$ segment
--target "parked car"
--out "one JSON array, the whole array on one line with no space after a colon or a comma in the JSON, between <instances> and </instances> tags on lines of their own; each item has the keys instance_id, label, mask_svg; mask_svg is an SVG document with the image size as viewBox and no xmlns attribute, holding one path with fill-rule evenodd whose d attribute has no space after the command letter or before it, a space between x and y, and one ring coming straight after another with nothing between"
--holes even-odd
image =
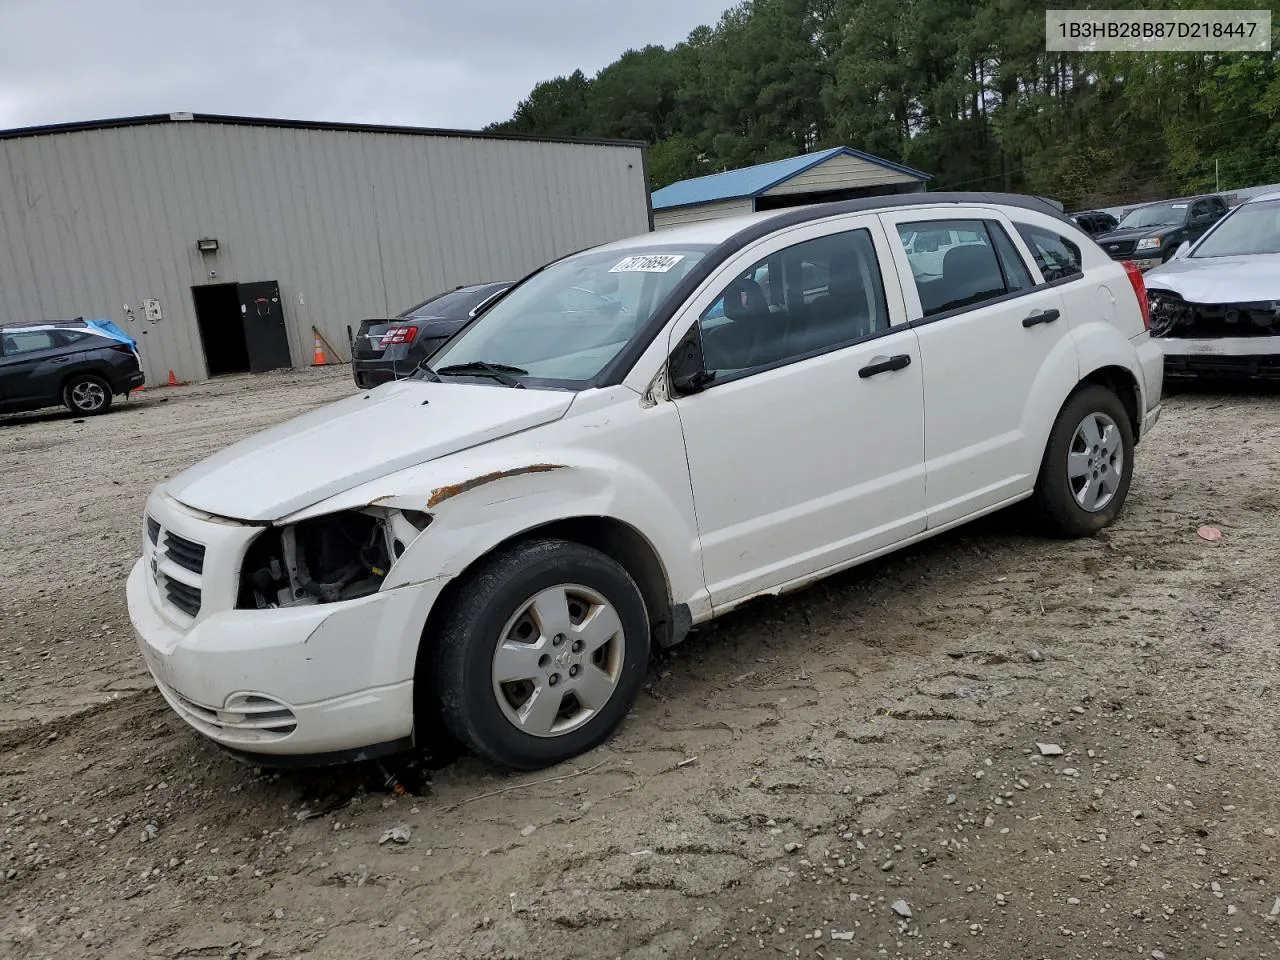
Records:
<instances>
[{"instance_id":1,"label":"parked car","mask_svg":"<svg viewBox=\"0 0 1280 960\"><path fill-rule=\"evenodd\" d=\"M1247 199L1197 242L1184 244L1171 261L1147 274L1152 334L1164 350L1168 375L1233 374L1252 376L1280 376L1280 192Z\"/></svg>"},{"instance_id":2,"label":"parked car","mask_svg":"<svg viewBox=\"0 0 1280 960\"><path fill-rule=\"evenodd\" d=\"M1114 231L1118 225L1117 219L1112 215L1103 211L1082 211L1070 215L1070 219L1083 231L1091 236L1096 236Z\"/></svg>"},{"instance_id":3,"label":"parked car","mask_svg":"<svg viewBox=\"0 0 1280 960\"><path fill-rule=\"evenodd\" d=\"M77 320L31 323L0 326L0 412L21 412L64 404L74 413L84 415L100 414L108 411L113 398L143 385L144 379L136 343L109 320Z\"/></svg>"},{"instance_id":4,"label":"parked car","mask_svg":"<svg viewBox=\"0 0 1280 960\"><path fill-rule=\"evenodd\" d=\"M1130 490L1135 446L1161 414L1162 354L1147 332L1145 287L1137 268L1113 262L1049 204L1016 195L939 193L873 197L691 224L579 252L530 275L464 329L411 378L354 396L242 441L157 487L147 501L142 556L127 579L127 603L145 661L169 705L196 730L253 762L334 762L426 745L440 725L473 752L509 768L532 769L565 760L605 740L624 718L642 685L651 647L679 643L692 627L763 595L776 595L1028 498L1053 533L1089 536L1115 521ZM919 279L902 240L924 230L977 236L949 250L938 274ZM755 278L767 265L776 313Z\"/></svg>"},{"instance_id":5,"label":"parked car","mask_svg":"<svg viewBox=\"0 0 1280 960\"><path fill-rule=\"evenodd\" d=\"M1144 272L1170 259L1181 243L1196 240L1227 213L1227 205L1221 197L1213 195L1187 198L1139 206L1127 212L1114 230L1095 236L1095 240L1114 260L1134 262Z\"/></svg>"},{"instance_id":6,"label":"parked car","mask_svg":"<svg viewBox=\"0 0 1280 960\"><path fill-rule=\"evenodd\" d=\"M464 286L439 294L405 311L393 319L367 319L362 322L352 342L353 374L356 385L363 389L410 376L424 360L437 350L483 308L512 285L506 281Z\"/></svg>"}]
</instances>

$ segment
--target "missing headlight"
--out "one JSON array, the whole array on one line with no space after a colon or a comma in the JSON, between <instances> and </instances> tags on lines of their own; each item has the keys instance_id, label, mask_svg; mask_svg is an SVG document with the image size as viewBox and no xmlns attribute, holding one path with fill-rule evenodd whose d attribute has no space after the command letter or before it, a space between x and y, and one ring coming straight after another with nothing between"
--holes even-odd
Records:
<instances>
[{"instance_id":1,"label":"missing headlight","mask_svg":"<svg viewBox=\"0 0 1280 960\"><path fill-rule=\"evenodd\" d=\"M378 591L392 563L387 525L379 516L361 512L343 512L265 531L251 544L241 569L239 607L253 609L333 602L358 598Z\"/></svg>"}]
</instances>

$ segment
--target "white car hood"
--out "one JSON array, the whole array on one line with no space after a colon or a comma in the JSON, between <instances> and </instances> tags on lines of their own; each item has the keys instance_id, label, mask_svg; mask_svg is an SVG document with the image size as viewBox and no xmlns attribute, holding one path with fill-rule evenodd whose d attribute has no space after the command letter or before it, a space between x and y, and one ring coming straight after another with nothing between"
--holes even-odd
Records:
<instances>
[{"instance_id":1,"label":"white car hood","mask_svg":"<svg viewBox=\"0 0 1280 960\"><path fill-rule=\"evenodd\" d=\"M378 477L559 419L571 405L575 395L570 392L402 380L325 406L236 443L173 478L164 487L168 495L191 508L221 517L258 522L273 521Z\"/></svg>"},{"instance_id":2,"label":"white car hood","mask_svg":"<svg viewBox=\"0 0 1280 960\"><path fill-rule=\"evenodd\" d=\"M1246 256L1199 258L1192 257L1171 261L1149 272L1145 278L1146 287L1171 291L1191 303L1208 304L1247 303L1280 299L1280 254L1260 254Z\"/></svg>"}]
</instances>

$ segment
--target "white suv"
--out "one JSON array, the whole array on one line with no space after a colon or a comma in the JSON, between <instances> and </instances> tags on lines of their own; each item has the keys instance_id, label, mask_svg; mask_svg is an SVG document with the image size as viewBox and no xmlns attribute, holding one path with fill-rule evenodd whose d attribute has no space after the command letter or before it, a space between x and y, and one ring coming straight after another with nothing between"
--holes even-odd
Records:
<instances>
[{"instance_id":1,"label":"white suv","mask_svg":"<svg viewBox=\"0 0 1280 960\"><path fill-rule=\"evenodd\" d=\"M157 488L147 504L142 558L128 578L128 604L143 655L166 700L189 724L228 749L258 761L333 762L400 750L449 734L475 752L509 768L536 769L602 743L624 718L641 685L651 646L678 643L692 627L762 594L778 594L1029 497L1054 533L1088 536L1116 519L1131 483L1134 447L1160 414L1162 353L1148 335L1142 275L1109 257L1047 203L1014 195L930 194L858 200L679 227L571 255L531 274L445 346L415 376L327 406L233 446ZM926 229L978 238L949 248L937 271L914 271L903 240Z\"/></svg>"}]
</instances>

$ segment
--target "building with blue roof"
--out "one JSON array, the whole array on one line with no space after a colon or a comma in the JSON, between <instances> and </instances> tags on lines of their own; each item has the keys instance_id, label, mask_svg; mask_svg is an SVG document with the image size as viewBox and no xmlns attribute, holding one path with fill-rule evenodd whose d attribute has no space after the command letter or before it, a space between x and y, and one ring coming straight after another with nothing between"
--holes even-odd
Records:
<instances>
[{"instance_id":1,"label":"building with blue roof","mask_svg":"<svg viewBox=\"0 0 1280 960\"><path fill-rule=\"evenodd\" d=\"M924 172L843 145L799 156L681 181L652 193L655 228L663 227L758 211L867 196L925 191L930 176Z\"/></svg>"}]
</instances>

